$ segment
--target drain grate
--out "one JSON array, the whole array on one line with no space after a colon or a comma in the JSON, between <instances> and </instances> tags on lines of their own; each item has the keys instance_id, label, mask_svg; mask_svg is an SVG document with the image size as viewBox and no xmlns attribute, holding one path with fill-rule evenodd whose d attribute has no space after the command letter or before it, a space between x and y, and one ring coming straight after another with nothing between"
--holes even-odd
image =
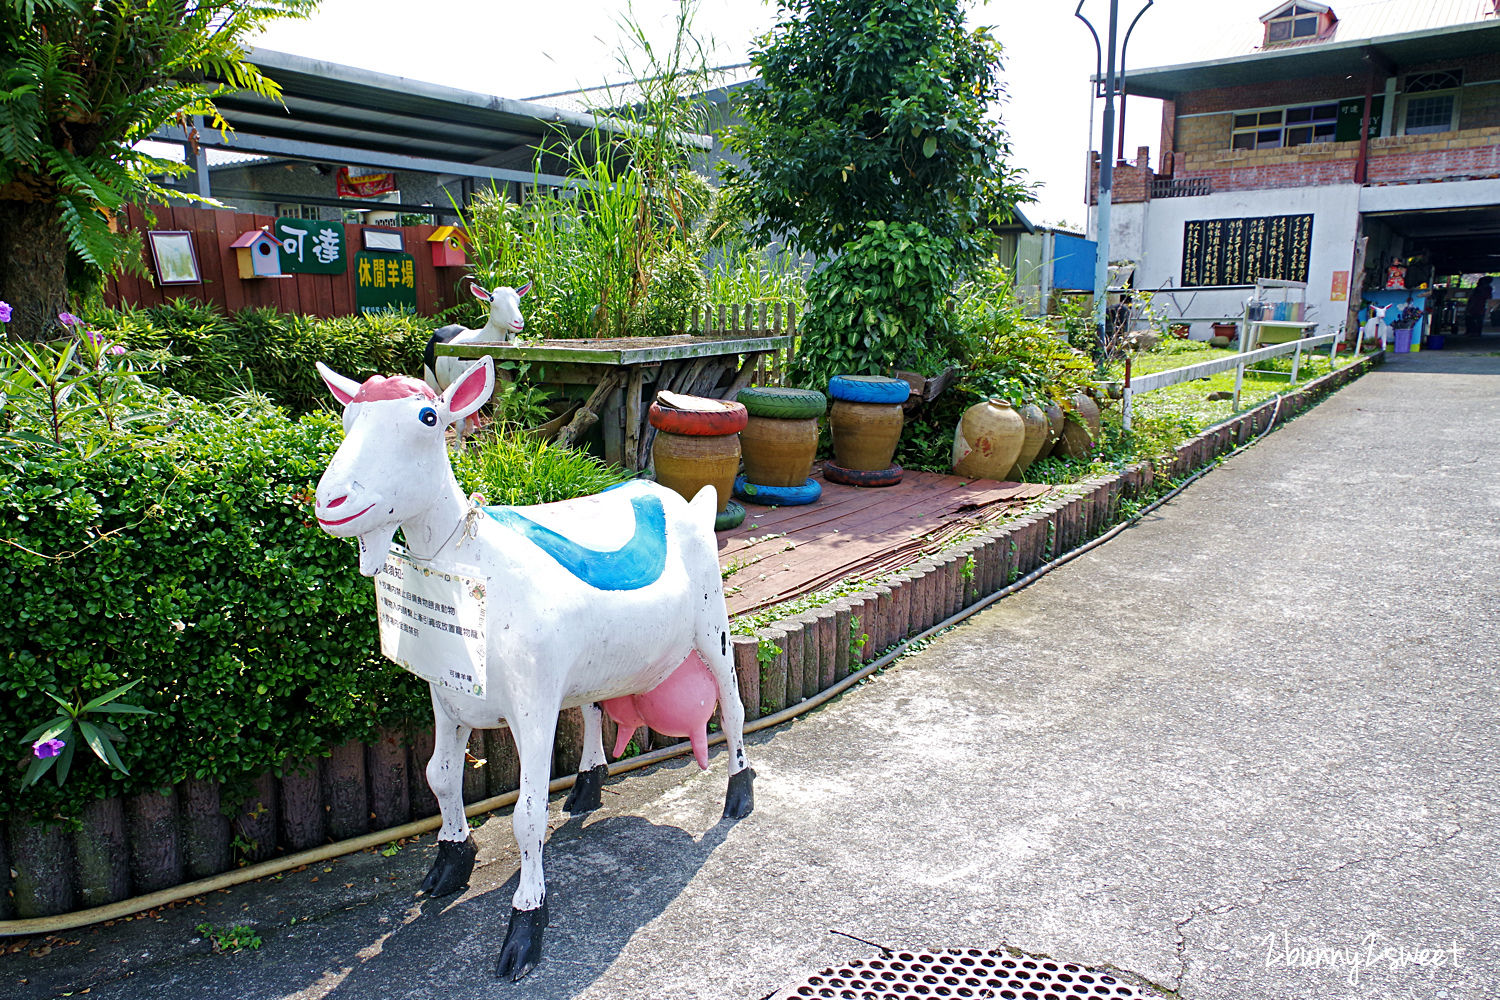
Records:
<instances>
[{"instance_id":1,"label":"drain grate","mask_svg":"<svg viewBox=\"0 0 1500 1000\"><path fill-rule=\"evenodd\" d=\"M1076 965L997 950L957 949L937 952L897 952L878 959L863 960L815 974L781 995L790 1000L833 998L851 1000L1039 1000L1150 1000L1150 995L1112 975Z\"/></svg>"}]
</instances>

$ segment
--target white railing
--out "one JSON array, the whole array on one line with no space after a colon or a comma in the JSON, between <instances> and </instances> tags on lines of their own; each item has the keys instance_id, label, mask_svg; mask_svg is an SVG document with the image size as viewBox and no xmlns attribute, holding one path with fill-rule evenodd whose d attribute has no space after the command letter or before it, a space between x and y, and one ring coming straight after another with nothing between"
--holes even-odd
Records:
<instances>
[{"instance_id":1,"label":"white railing","mask_svg":"<svg viewBox=\"0 0 1500 1000\"><path fill-rule=\"evenodd\" d=\"M1202 378L1232 369L1236 371L1232 409L1238 412L1244 372L1248 365L1267 359L1287 354L1294 355L1289 382L1295 385L1303 352L1325 344L1330 345L1330 367L1335 367L1337 346L1341 336L1338 332L1319 336L1303 338L1283 344L1266 347L1188 366L1126 379L1122 397L1122 424L1127 431L1132 427L1132 400L1133 396ZM1356 358L1363 344L1356 342L1355 353ZM1281 371L1264 373L1281 375ZM1359 340L1364 336L1361 329Z\"/></svg>"}]
</instances>

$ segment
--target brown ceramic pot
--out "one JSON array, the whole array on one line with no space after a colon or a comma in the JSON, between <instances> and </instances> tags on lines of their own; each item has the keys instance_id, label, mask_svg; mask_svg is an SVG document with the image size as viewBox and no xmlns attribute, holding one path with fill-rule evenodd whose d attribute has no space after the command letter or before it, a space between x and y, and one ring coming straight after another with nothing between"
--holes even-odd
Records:
<instances>
[{"instance_id":1,"label":"brown ceramic pot","mask_svg":"<svg viewBox=\"0 0 1500 1000\"><path fill-rule=\"evenodd\" d=\"M866 471L880 471L891 467L904 420L902 406L898 404L873 404L835 400L830 411L830 424L836 463L847 469Z\"/></svg>"},{"instance_id":2,"label":"brown ceramic pot","mask_svg":"<svg viewBox=\"0 0 1500 1000\"><path fill-rule=\"evenodd\" d=\"M1026 432L1022 418L1008 401L993 399L970 406L961 417L955 431L953 458L953 471L960 476L996 480L1003 480L1020 455Z\"/></svg>"},{"instance_id":3,"label":"brown ceramic pot","mask_svg":"<svg viewBox=\"0 0 1500 1000\"><path fill-rule=\"evenodd\" d=\"M751 415L745 428L740 433L744 459L744 473L748 483L762 486L783 487L799 487L805 484L810 475L818 440L818 418L784 419Z\"/></svg>"},{"instance_id":4,"label":"brown ceramic pot","mask_svg":"<svg viewBox=\"0 0 1500 1000\"><path fill-rule=\"evenodd\" d=\"M1050 404L1044 409L1048 422L1048 436L1038 454L1038 458L1047 457L1054 454L1060 454L1060 444L1066 416L1060 405L1054 402Z\"/></svg>"},{"instance_id":5,"label":"brown ceramic pot","mask_svg":"<svg viewBox=\"0 0 1500 1000\"><path fill-rule=\"evenodd\" d=\"M1022 481L1026 471L1048 442L1050 434L1050 423L1045 412L1034 403L1028 403L1016 410L1026 428L1020 454L1015 463L1007 473L1006 479L1014 481Z\"/></svg>"},{"instance_id":6,"label":"brown ceramic pot","mask_svg":"<svg viewBox=\"0 0 1500 1000\"><path fill-rule=\"evenodd\" d=\"M652 452L657 482L677 492L689 500L705 485L713 485L718 491L718 512L723 512L731 498L733 482L739 466L741 451L739 434L713 436L687 435L659 431L653 443Z\"/></svg>"},{"instance_id":7,"label":"brown ceramic pot","mask_svg":"<svg viewBox=\"0 0 1500 1000\"><path fill-rule=\"evenodd\" d=\"M1072 410L1066 422L1062 441L1059 446L1061 453L1069 457L1080 459L1087 459L1095 448L1101 432L1101 420L1099 408L1092 398L1082 393L1078 393L1071 397Z\"/></svg>"}]
</instances>

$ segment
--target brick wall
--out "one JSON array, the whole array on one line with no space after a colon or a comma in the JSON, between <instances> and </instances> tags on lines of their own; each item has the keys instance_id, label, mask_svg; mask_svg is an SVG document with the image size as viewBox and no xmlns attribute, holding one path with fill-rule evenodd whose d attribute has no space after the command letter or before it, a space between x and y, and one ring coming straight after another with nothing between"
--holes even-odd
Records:
<instances>
[{"instance_id":1,"label":"brick wall","mask_svg":"<svg viewBox=\"0 0 1500 1000\"><path fill-rule=\"evenodd\" d=\"M1112 172L1112 203L1137 203L1149 201L1154 173L1150 166L1149 147L1143 146L1137 148L1136 162L1117 161ZM1088 185L1088 204L1097 205L1097 191L1099 168L1099 153L1090 154L1090 169Z\"/></svg>"},{"instance_id":2,"label":"brick wall","mask_svg":"<svg viewBox=\"0 0 1500 1000\"><path fill-rule=\"evenodd\" d=\"M1338 76L1287 80L1240 86L1209 89L1178 95L1176 110L1179 116L1238 111L1245 109L1317 103L1364 95L1364 81Z\"/></svg>"}]
</instances>

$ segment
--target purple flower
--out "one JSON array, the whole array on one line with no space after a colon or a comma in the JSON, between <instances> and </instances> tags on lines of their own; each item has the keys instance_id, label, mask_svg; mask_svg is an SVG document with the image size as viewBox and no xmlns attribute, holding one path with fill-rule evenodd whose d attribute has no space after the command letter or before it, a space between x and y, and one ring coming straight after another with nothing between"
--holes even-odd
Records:
<instances>
[{"instance_id":1,"label":"purple flower","mask_svg":"<svg viewBox=\"0 0 1500 1000\"><path fill-rule=\"evenodd\" d=\"M12 307L8 302L0 301L0 323L6 323L10 322L12 313Z\"/></svg>"},{"instance_id":2,"label":"purple flower","mask_svg":"<svg viewBox=\"0 0 1500 1000\"><path fill-rule=\"evenodd\" d=\"M69 312L58 313L58 319L63 325L70 326L83 326L83 321Z\"/></svg>"},{"instance_id":3,"label":"purple flower","mask_svg":"<svg viewBox=\"0 0 1500 1000\"><path fill-rule=\"evenodd\" d=\"M122 355L126 352L126 348L122 345L116 344L108 348L108 353L112 355Z\"/></svg>"},{"instance_id":4,"label":"purple flower","mask_svg":"<svg viewBox=\"0 0 1500 1000\"><path fill-rule=\"evenodd\" d=\"M66 745L64 741L54 738L43 741L38 741L32 745L35 757L43 759L56 757Z\"/></svg>"}]
</instances>

